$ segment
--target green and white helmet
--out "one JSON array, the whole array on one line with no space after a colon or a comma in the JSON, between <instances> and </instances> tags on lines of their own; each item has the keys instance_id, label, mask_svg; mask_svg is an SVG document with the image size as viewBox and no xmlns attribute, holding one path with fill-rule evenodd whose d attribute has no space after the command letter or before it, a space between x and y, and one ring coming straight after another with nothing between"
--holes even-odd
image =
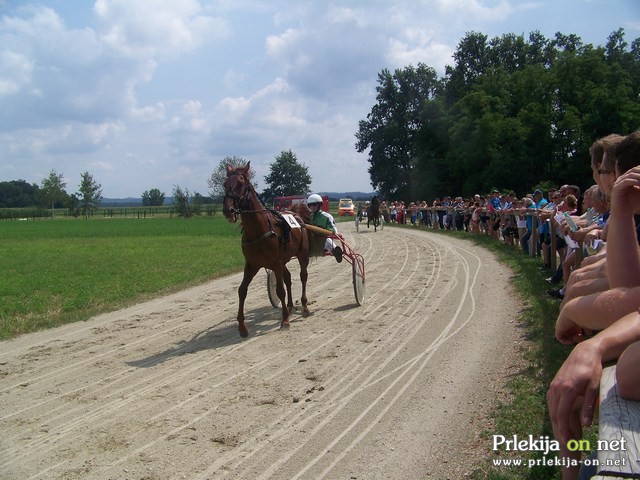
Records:
<instances>
[{"instance_id":1,"label":"green and white helmet","mask_svg":"<svg viewBox=\"0 0 640 480\"><path fill-rule=\"evenodd\" d=\"M322 204L323 202L323 200L321 196L317 194L312 194L308 197L307 202L308 205L317 204Z\"/></svg>"}]
</instances>

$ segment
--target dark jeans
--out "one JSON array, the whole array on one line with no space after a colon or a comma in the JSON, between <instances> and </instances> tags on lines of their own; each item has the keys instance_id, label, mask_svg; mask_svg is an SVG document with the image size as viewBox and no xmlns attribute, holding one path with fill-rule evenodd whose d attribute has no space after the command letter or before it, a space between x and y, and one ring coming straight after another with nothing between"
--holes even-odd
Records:
<instances>
[{"instance_id":1,"label":"dark jeans","mask_svg":"<svg viewBox=\"0 0 640 480\"><path fill-rule=\"evenodd\" d=\"M524 253L529 254L529 250L528 243L532 233L530 230L527 230L520 240L521 247Z\"/></svg>"},{"instance_id":2,"label":"dark jeans","mask_svg":"<svg viewBox=\"0 0 640 480\"><path fill-rule=\"evenodd\" d=\"M532 235L531 231L527 230L527 231L520 240L521 246L523 251L527 254L529 254L528 242ZM538 238L538 241L535 247L536 247L536 252L537 256L541 256L541 247L540 238Z\"/></svg>"}]
</instances>

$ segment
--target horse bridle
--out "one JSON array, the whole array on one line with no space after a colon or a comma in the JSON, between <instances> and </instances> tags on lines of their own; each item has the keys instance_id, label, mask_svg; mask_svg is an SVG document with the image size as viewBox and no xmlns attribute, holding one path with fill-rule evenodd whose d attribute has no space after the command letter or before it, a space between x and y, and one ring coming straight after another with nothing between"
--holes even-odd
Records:
<instances>
[{"instance_id":1,"label":"horse bridle","mask_svg":"<svg viewBox=\"0 0 640 480\"><path fill-rule=\"evenodd\" d=\"M238 215L242 213L261 213L268 214L270 212L266 209L243 209L241 204L245 201L248 201L252 193L249 180L243 173L232 173L228 175L228 178L242 176L245 181L245 191L241 196L234 193L230 185L226 190L223 202L228 198L230 198L234 201L234 208L228 210L234 215ZM248 247L265 239L277 235L274 231L270 217L267 214L266 218L267 219L268 231L254 240L248 241L244 241L240 244L244 247ZM262 200L258 197L258 198L262 204ZM236 203L238 208L235 208Z\"/></svg>"},{"instance_id":2,"label":"horse bridle","mask_svg":"<svg viewBox=\"0 0 640 480\"><path fill-rule=\"evenodd\" d=\"M227 197L234 200L234 207L228 211L235 214L248 213L267 213L267 210L257 209L246 209L242 208L242 203L249 200L252 194L249 181L245 174L241 173L230 173L227 178L242 176L245 181L245 191L240 195L234 193L231 185L226 189L223 204ZM258 198L262 204L262 200L258 197ZM235 208L236 204L238 208Z\"/></svg>"},{"instance_id":3,"label":"horse bridle","mask_svg":"<svg viewBox=\"0 0 640 480\"><path fill-rule=\"evenodd\" d=\"M225 192L225 196L223 202L228 198L231 198L234 202L234 208L230 209L230 213L241 214L239 213L250 211L248 210L243 210L242 205L243 201L248 200L251 193L248 180L244 174L240 173L233 173L228 175L229 179L233 177L242 176L245 181L245 185L244 192L240 195L236 194L233 190L233 186L235 186L235 182L227 188Z\"/></svg>"}]
</instances>

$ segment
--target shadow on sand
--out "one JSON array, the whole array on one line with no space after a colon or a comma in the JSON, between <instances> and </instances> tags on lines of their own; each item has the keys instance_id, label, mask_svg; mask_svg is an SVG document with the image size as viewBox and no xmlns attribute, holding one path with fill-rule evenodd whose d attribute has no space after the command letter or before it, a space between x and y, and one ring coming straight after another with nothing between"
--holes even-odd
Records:
<instances>
[{"instance_id":1,"label":"shadow on sand","mask_svg":"<svg viewBox=\"0 0 640 480\"><path fill-rule=\"evenodd\" d=\"M210 350L232 346L279 329L281 318L281 310L268 306L245 313L247 325L250 331L248 339L242 339L238 333L237 321L230 322L226 320L222 323L229 323L225 327L219 328L220 324L212 326L196 334L188 340L177 340L174 346L162 352L156 353L142 359L127 361L127 365L140 368L150 368L168 361L173 358L206 350ZM299 310L294 310L289 321L294 322L300 317Z\"/></svg>"}]
</instances>

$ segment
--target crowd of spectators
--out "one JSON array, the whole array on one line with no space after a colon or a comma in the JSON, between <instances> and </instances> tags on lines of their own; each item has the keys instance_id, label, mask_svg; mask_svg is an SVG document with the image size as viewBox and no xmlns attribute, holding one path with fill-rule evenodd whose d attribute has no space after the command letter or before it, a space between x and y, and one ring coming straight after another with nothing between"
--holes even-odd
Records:
<instances>
[{"instance_id":1,"label":"crowd of spectators","mask_svg":"<svg viewBox=\"0 0 640 480\"><path fill-rule=\"evenodd\" d=\"M612 134L597 140L590 148L591 162L594 184L583 192L575 185L568 184L544 193L539 188L522 198L495 190L487 195L476 195L472 198L450 197L436 198L430 206L425 202L412 202L407 206L401 202L382 203L381 210L387 221L439 229L462 230L474 235L487 235L541 258L541 270L549 271L548 282L558 286L547 291L549 295L561 301L555 334L558 342L575 346L549 386L547 401L554 434L561 447L560 456L578 460L581 453L566 449L567 441L582 438L582 425L591 425L596 408L603 363L617 361L616 377L619 393L626 398L640 401L640 255L640 129L626 136ZM569 462L563 469L563 480L591 478L595 471L580 467L578 463ZM554 260L558 260L558 269L550 270Z\"/></svg>"}]
</instances>

